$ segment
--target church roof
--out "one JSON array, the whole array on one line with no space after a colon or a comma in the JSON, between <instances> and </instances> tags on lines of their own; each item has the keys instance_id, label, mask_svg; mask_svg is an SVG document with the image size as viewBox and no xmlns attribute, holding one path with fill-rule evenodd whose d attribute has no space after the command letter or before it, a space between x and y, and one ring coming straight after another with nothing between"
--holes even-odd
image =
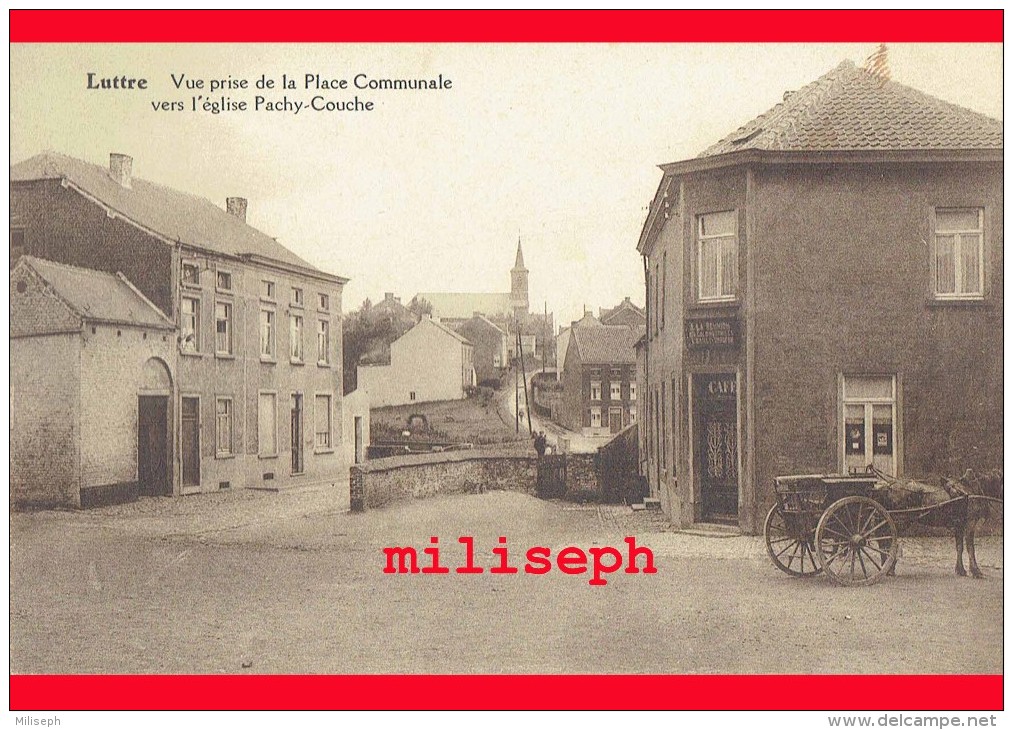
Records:
<instances>
[{"instance_id":1,"label":"church roof","mask_svg":"<svg viewBox=\"0 0 1013 730\"><path fill-rule=\"evenodd\" d=\"M522 249L520 240L518 240L517 250L516 253L515 264L512 270L515 271L520 270L527 271L524 262Z\"/></svg>"}]
</instances>

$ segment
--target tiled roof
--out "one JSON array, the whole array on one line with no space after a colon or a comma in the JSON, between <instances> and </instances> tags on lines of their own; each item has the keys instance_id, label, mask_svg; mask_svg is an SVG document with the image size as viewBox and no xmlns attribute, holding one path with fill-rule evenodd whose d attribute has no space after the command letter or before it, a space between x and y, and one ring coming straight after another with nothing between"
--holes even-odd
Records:
<instances>
[{"instance_id":1,"label":"tiled roof","mask_svg":"<svg viewBox=\"0 0 1013 730\"><path fill-rule=\"evenodd\" d=\"M48 179L65 179L122 216L170 240L233 256L253 255L315 271L320 271L280 244L273 238L250 226L242 220L206 199L134 177L129 188L125 188L112 178L107 168L53 152L44 152L12 166L10 172L12 182Z\"/></svg>"},{"instance_id":2,"label":"tiled roof","mask_svg":"<svg viewBox=\"0 0 1013 730\"><path fill-rule=\"evenodd\" d=\"M469 319L477 312L489 317L508 316L512 314L511 298L509 293L445 293L430 292L416 294L415 299L423 299L432 305L434 317L446 319Z\"/></svg>"},{"instance_id":3,"label":"tiled roof","mask_svg":"<svg viewBox=\"0 0 1013 730\"><path fill-rule=\"evenodd\" d=\"M595 327L573 327L571 338L571 346L576 346L581 361L586 364L595 364L614 365L635 363L634 345L643 333L645 328L619 325L604 325Z\"/></svg>"},{"instance_id":4,"label":"tiled roof","mask_svg":"<svg viewBox=\"0 0 1013 730\"><path fill-rule=\"evenodd\" d=\"M28 256L22 256L18 263L35 271L56 293L61 299L87 321L143 326L161 329L175 329L173 323L121 275L87 269Z\"/></svg>"},{"instance_id":5,"label":"tiled roof","mask_svg":"<svg viewBox=\"0 0 1013 730\"><path fill-rule=\"evenodd\" d=\"M424 318L419 322L422 323L428 322L461 343L471 345L471 343L463 336L444 324L435 319Z\"/></svg>"},{"instance_id":6,"label":"tiled roof","mask_svg":"<svg viewBox=\"0 0 1013 730\"><path fill-rule=\"evenodd\" d=\"M600 311L600 319L603 324L609 324L608 320L626 310L631 311L637 315L646 322L646 317L645 310L632 302L627 298L622 302L613 308L606 310Z\"/></svg>"},{"instance_id":7,"label":"tiled roof","mask_svg":"<svg viewBox=\"0 0 1013 730\"><path fill-rule=\"evenodd\" d=\"M917 90L892 81L883 82L847 60L828 73L794 93L786 94L783 101L704 151L699 157L709 157L749 149L782 151L878 150L1002 150L1003 128L1002 122L936 98Z\"/></svg>"}]
</instances>

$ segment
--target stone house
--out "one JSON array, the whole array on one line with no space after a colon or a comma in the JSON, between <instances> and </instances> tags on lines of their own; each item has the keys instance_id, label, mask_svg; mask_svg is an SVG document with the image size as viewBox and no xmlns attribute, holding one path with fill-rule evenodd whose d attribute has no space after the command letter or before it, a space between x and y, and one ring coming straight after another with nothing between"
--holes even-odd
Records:
<instances>
[{"instance_id":1,"label":"stone house","mask_svg":"<svg viewBox=\"0 0 1013 730\"><path fill-rule=\"evenodd\" d=\"M357 372L359 388L367 393L372 408L436 401L457 400L467 397L469 389L476 384L473 345L465 338L446 325L426 315L410 330L390 345L390 365L360 365Z\"/></svg>"},{"instance_id":2,"label":"stone house","mask_svg":"<svg viewBox=\"0 0 1013 730\"><path fill-rule=\"evenodd\" d=\"M599 315L598 319L602 324L609 325L624 325L638 327L646 327L646 315L644 309L632 303L630 297L625 297L623 301L614 307L609 309L599 309Z\"/></svg>"},{"instance_id":3,"label":"stone house","mask_svg":"<svg viewBox=\"0 0 1013 730\"><path fill-rule=\"evenodd\" d=\"M778 474L863 472L870 463L885 473L929 479L1002 465L1003 158L1002 123L875 76L847 61L691 159L662 165L663 175L636 247L645 260L648 288L644 402L646 477L675 525L724 521L757 533L774 501L773 480Z\"/></svg>"},{"instance_id":4,"label":"stone house","mask_svg":"<svg viewBox=\"0 0 1013 730\"><path fill-rule=\"evenodd\" d=\"M474 362L477 381L481 383L488 381L498 381L510 365L508 353L508 336L505 331L480 313L475 313L472 318L457 326L456 331L474 345Z\"/></svg>"},{"instance_id":5,"label":"stone house","mask_svg":"<svg viewBox=\"0 0 1013 730\"><path fill-rule=\"evenodd\" d=\"M230 197L224 210L210 201L134 177L129 156L112 154L108 169L59 154L43 153L11 167L11 252L121 275L177 328L170 353L162 353L164 365L158 397L129 393L136 400L131 445L137 442L146 423L170 434L170 447L158 493L183 494L247 486L279 487L321 483L344 486L347 469L342 450L341 293L346 279L318 270L267 235L246 224L246 199ZM110 382L127 385L135 380L110 369ZM150 491L149 486L134 484L135 491Z\"/></svg>"},{"instance_id":6,"label":"stone house","mask_svg":"<svg viewBox=\"0 0 1013 730\"><path fill-rule=\"evenodd\" d=\"M559 414L561 425L571 430L587 435L615 434L637 420L639 396L637 391L636 366L634 345L643 333L640 329L621 325L613 326L599 325L573 328L563 370L563 395Z\"/></svg>"},{"instance_id":7,"label":"stone house","mask_svg":"<svg viewBox=\"0 0 1013 730\"><path fill-rule=\"evenodd\" d=\"M18 505L67 505L80 507L131 498L137 493L162 494L168 490L167 467L170 450L167 405L171 382L169 367L176 345L176 326L123 276L55 263L21 255L10 273L11 461L11 501Z\"/></svg>"}]
</instances>

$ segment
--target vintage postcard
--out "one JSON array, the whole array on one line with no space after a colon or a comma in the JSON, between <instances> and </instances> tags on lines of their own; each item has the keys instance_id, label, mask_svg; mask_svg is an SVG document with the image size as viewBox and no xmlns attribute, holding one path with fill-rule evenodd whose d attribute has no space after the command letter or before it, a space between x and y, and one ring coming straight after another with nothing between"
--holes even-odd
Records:
<instances>
[{"instance_id":1,"label":"vintage postcard","mask_svg":"<svg viewBox=\"0 0 1013 730\"><path fill-rule=\"evenodd\" d=\"M520 15L465 15L475 33L441 31L431 15L184 13L207 34L153 35L143 23L181 23L179 14L137 14L116 29L117 15L79 15L80 31L31 16L10 47L10 671L25 693L45 691L46 676L73 675L78 699L51 709L331 709L428 707L880 710L898 693L927 711L1000 707L1003 660L1003 125L1001 13L911 14L925 35L885 13L881 35L785 37L773 26L743 42L702 32L722 14L615 14L617 25L699 22L700 35L608 37L600 14L524 14L559 34L490 39L490 21L513 29ZM214 678L248 675L243 702L215 704ZM775 690L795 677L820 690L801 697ZM150 674L176 689L145 705ZM470 704L450 693L489 680ZM378 683L394 676L405 695L385 697ZM419 694L434 675L450 675L426 701ZM205 683L191 706L183 685Z\"/></svg>"}]
</instances>

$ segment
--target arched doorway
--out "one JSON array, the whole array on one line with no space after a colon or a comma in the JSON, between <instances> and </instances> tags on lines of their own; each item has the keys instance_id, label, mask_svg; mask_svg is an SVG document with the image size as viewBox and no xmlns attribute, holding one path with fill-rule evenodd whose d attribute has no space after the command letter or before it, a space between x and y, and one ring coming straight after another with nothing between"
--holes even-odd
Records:
<instances>
[{"instance_id":1,"label":"arched doorway","mask_svg":"<svg viewBox=\"0 0 1013 730\"><path fill-rule=\"evenodd\" d=\"M138 394L137 441L137 459L138 491L140 495L151 496L172 495L171 408L172 379L168 366L161 359L152 357L145 362Z\"/></svg>"}]
</instances>

